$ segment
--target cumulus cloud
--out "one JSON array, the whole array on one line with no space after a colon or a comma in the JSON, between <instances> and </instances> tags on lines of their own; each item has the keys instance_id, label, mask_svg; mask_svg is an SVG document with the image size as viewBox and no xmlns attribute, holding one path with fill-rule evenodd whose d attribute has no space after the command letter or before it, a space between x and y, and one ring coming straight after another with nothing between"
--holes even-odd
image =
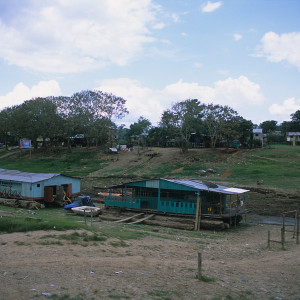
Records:
<instances>
[{"instance_id":1,"label":"cumulus cloud","mask_svg":"<svg viewBox=\"0 0 300 300\"><path fill-rule=\"evenodd\" d=\"M298 110L300 110L300 98L298 99L294 98L296 97L290 97L292 98L285 99L282 104L272 104L269 108L269 110L270 114L277 118L277 119L279 122L286 121L290 121L291 118L290 115Z\"/></svg>"},{"instance_id":2,"label":"cumulus cloud","mask_svg":"<svg viewBox=\"0 0 300 300\"><path fill-rule=\"evenodd\" d=\"M261 44L256 48L255 56L260 57L265 57L268 61L273 62L280 62L285 61L292 65L296 66L300 71L300 32L285 33L280 35L273 32L267 32L261 40Z\"/></svg>"},{"instance_id":3,"label":"cumulus cloud","mask_svg":"<svg viewBox=\"0 0 300 300\"><path fill-rule=\"evenodd\" d=\"M109 64L122 66L127 64L139 54L145 44L154 41L150 34L149 27L153 25L157 30L164 27L163 23L156 23L155 16L155 9L150 0L120 0L116 1L106 0L67 1L63 0L46 0L42 1L30 0L24 0L23 5L13 8L16 10L11 19L0 19L0 56L10 64L41 71L63 73L85 71L97 69Z\"/></svg>"},{"instance_id":4,"label":"cumulus cloud","mask_svg":"<svg viewBox=\"0 0 300 300\"><path fill-rule=\"evenodd\" d=\"M25 84L21 82L16 85L11 92L7 93L6 95L0 96L0 109L7 107L9 107L23 103L25 100L29 100L33 98L39 97L56 96L61 95L60 87L57 81L53 80L47 81L40 81L38 84L31 87L26 86Z\"/></svg>"},{"instance_id":5,"label":"cumulus cloud","mask_svg":"<svg viewBox=\"0 0 300 300\"><path fill-rule=\"evenodd\" d=\"M182 80L170 84L159 90L155 90L142 86L140 82L136 80L125 78L113 79L102 81L96 89L115 94L127 100L127 107L130 113L126 119L128 123L125 125L129 125L133 122L136 122L141 115L149 119L153 125L157 125L162 115L163 111L171 107L173 103L189 99L198 99L204 103L212 103L216 104L227 105L238 111L245 111L245 107L254 106L258 106L264 101L264 97L261 92L259 85L252 82L245 76L241 76L237 78L228 78L225 80L215 82L213 86L203 86L196 82L185 82Z\"/></svg>"},{"instance_id":6,"label":"cumulus cloud","mask_svg":"<svg viewBox=\"0 0 300 300\"><path fill-rule=\"evenodd\" d=\"M221 7L222 3L221 1L216 2L212 2L208 1L205 5L202 6L202 12L212 12Z\"/></svg>"},{"instance_id":7,"label":"cumulus cloud","mask_svg":"<svg viewBox=\"0 0 300 300\"><path fill-rule=\"evenodd\" d=\"M155 125L160 119L162 113L165 107L164 104L165 99L163 94L159 91L154 90L147 87L142 86L140 82L136 80L127 78L120 78L116 79L108 79L101 82L100 86L96 87L95 89L103 91L103 92L112 93L117 96L121 97L127 100L126 106L130 113L130 115L126 118L126 122L120 119L119 123L124 123L128 126L132 123L137 121L140 116L142 116L148 119Z\"/></svg>"},{"instance_id":8,"label":"cumulus cloud","mask_svg":"<svg viewBox=\"0 0 300 300\"><path fill-rule=\"evenodd\" d=\"M242 39L243 37L241 34L235 33L234 36L233 35L235 41L238 41Z\"/></svg>"},{"instance_id":9,"label":"cumulus cloud","mask_svg":"<svg viewBox=\"0 0 300 300\"><path fill-rule=\"evenodd\" d=\"M215 88L214 87L215 93L215 100L224 105L227 104L235 108L239 108L247 104L258 105L263 104L264 98L260 90L260 86L257 84L252 82L245 76L241 76L235 79L230 77L222 81L218 81L214 84Z\"/></svg>"}]
</instances>

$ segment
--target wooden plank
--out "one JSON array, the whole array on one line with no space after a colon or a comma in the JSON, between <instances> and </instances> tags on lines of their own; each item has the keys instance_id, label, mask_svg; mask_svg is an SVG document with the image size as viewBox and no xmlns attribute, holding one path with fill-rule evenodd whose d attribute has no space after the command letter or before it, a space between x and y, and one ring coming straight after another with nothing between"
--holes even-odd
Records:
<instances>
[{"instance_id":1,"label":"wooden plank","mask_svg":"<svg viewBox=\"0 0 300 300\"><path fill-rule=\"evenodd\" d=\"M130 220L136 217L138 217L142 215L144 215L144 213L140 213L135 215L134 215L130 217L127 217L127 218L116 221L114 222L118 223L125 222Z\"/></svg>"},{"instance_id":2,"label":"wooden plank","mask_svg":"<svg viewBox=\"0 0 300 300\"><path fill-rule=\"evenodd\" d=\"M146 217L135 221L128 224L137 224L142 222L153 217L155 215L153 214L147 216Z\"/></svg>"}]
</instances>

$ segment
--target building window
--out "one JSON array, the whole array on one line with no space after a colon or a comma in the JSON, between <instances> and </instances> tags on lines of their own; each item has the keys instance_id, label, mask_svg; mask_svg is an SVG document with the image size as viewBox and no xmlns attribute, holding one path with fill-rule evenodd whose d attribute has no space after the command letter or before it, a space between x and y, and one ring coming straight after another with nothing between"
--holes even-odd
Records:
<instances>
[{"instance_id":1,"label":"building window","mask_svg":"<svg viewBox=\"0 0 300 300\"><path fill-rule=\"evenodd\" d=\"M40 184L37 184L37 187L40 187Z\"/></svg>"}]
</instances>

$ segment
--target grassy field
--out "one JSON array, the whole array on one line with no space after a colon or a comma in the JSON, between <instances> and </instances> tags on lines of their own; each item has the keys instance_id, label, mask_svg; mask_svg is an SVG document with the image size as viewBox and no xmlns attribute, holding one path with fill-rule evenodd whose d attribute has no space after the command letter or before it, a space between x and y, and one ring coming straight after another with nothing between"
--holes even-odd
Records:
<instances>
[{"instance_id":1,"label":"grassy field","mask_svg":"<svg viewBox=\"0 0 300 300\"><path fill-rule=\"evenodd\" d=\"M248 185L255 184L257 180L263 180L267 186L283 189L291 189L299 191L300 189L300 147L282 146L274 146L270 149L264 149L254 152L250 151L243 157L235 163L227 165L231 172L231 174L228 178L228 180L235 182L239 184L244 184Z\"/></svg>"},{"instance_id":2,"label":"grassy field","mask_svg":"<svg viewBox=\"0 0 300 300\"><path fill-rule=\"evenodd\" d=\"M116 239L113 245L114 247L123 246L127 247L125 242L132 239L137 240L148 236L157 237L163 239L174 239L183 241L187 238L207 239L215 239L219 236L216 233L187 231L168 228L160 228L160 234L155 227L148 225L130 225L110 222L108 227L106 223L100 226L99 218L93 218L92 223L90 218L86 218L86 224L84 221L84 217L68 213L64 208L50 208L34 211L34 215L28 214L26 210L16 211L16 208L0 205L0 214L4 212L12 214L14 216L4 216L0 218L0 234L16 232L27 232L41 230L47 231L52 230L58 231L75 230L85 230L89 231L94 235L88 237L86 233L80 234L79 233L63 235L58 236L60 239L69 240L82 240L86 242L100 241L104 241L108 239ZM49 238L52 236L45 236Z\"/></svg>"},{"instance_id":3,"label":"grassy field","mask_svg":"<svg viewBox=\"0 0 300 300\"><path fill-rule=\"evenodd\" d=\"M258 180L263 180L266 187L288 190L292 190L298 192L300 189L300 147L296 147L281 145L275 145L270 148L246 150L228 151L225 149L217 149L213 151L206 149L191 150L187 155L178 155L177 159L168 158L168 154L165 154L165 158L162 162L154 159L147 165L140 163L135 164L124 154L120 155L120 159L124 159L128 165L118 167L117 163L112 161L111 157L95 149L76 148L69 154L65 148L56 154L33 153L30 159L28 151L21 154L17 151L9 154L8 157L4 149L0 149L0 168L7 169L13 169L31 172L60 173L73 176L79 176L84 180L87 175L100 169L103 176L113 177L114 176L118 177L123 176L126 172L126 177L130 178L184 177L195 178L199 178L199 170L213 169L215 173L208 173L202 179L239 185L256 186ZM136 160L145 161L149 159L144 156L140 156ZM111 164L117 165L114 169L105 169Z\"/></svg>"},{"instance_id":4,"label":"grassy field","mask_svg":"<svg viewBox=\"0 0 300 300\"><path fill-rule=\"evenodd\" d=\"M83 177L96 170L102 168L105 164L99 157L99 152L93 149L78 148L71 152L68 152L67 149L62 149L57 153L32 153L31 158L28 150L21 153L18 151L11 152L8 156L4 149L0 149L0 168L6 169L17 170L28 172L57 173L67 174L71 176L78 176Z\"/></svg>"}]
</instances>

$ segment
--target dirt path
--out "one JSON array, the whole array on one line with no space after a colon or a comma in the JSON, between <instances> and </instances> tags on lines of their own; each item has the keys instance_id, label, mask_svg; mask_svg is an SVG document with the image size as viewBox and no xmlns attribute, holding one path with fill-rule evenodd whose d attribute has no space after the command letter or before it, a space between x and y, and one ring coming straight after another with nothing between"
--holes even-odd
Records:
<instances>
[{"instance_id":1,"label":"dirt path","mask_svg":"<svg viewBox=\"0 0 300 300\"><path fill-rule=\"evenodd\" d=\"M122 241L114 239L109 239L103 242L83 242L76 243L66 240L59 240L50 235L67 234L54 231L46 232L17 233L0 235L1 246L0 259L1 266L0 279L0 291L1 299L38 299L43 297L43 292L58 296L54 299L293 299L300 299L299 284L300 277L299 272L300 261L299 254L299 247L291 237L287 236L287 246L285 251L281 250L280 245L272 245L271 250L267 250L267 231L271 230L271 238L280 239L280 227L272 225L242 225L237 229L219 232L207 231L197 233L150 226L130 226L103 221L94 224L102 229L123 231L132 230L146 235L141 239L133 239ZM203 274L209 282L200 281L196 278L198 252L202 252L203 266Z\"/></svg>"}]
</instances>

